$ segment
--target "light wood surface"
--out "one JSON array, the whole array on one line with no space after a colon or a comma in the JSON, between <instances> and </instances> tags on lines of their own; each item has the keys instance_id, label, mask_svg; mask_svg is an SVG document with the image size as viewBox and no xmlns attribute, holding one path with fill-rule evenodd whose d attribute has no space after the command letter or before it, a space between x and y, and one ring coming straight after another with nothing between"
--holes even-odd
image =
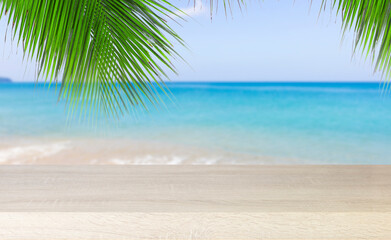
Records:
<instances>
[{"instance_id":1,"label":"light wood surface","mask_svg":"<svg viewBox=\"0 0 391 240\"><path fill-rule=\"evenodd\" d=\"M0 166L0 239L391 239L391 166L186 166Z\"/></svg>"}]
</instances>

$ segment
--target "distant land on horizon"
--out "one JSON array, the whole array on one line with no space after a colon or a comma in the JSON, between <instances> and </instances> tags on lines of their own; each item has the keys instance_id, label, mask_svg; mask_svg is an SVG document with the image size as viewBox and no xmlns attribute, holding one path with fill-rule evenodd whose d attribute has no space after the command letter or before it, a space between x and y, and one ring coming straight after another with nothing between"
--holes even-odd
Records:
<instances>
[{"instance_id":1,"label":"distant land on horizon","mask_svg":"<svg viewBox=\"0 0 391 240\"><path fill-rule=\"evenodd\" d=\"M9 78L0 77L0 83L12 83L12 80Z\"/></svg>"}]
</instances>

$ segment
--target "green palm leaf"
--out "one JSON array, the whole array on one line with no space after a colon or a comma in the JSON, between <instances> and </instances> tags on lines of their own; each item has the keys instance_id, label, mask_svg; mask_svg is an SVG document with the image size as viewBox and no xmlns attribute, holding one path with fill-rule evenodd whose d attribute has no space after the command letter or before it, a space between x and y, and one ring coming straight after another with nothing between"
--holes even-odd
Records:
<instances>
[{"instance_id":1,"label":"green palm leaf","mask_svg":"<svg viewBox=\"0 0 391 240\"><path fill-rule=\"evenodd\" d=\"M343 23L343 33L347 30L354 30L355 34L354 53L360 49L365 57L371 56L374 66L374 72L378 71L382 72L382 76L385 80L384 88L390 89L391 65L391 0L322 0L320 13L328 7L328 6L336 10L337 14L341 14ZM231 6L245 6L245 0L222 0L225 13L227 14L227 8L231 11ZM210 13L212 18L214 7L217 11L219 0L209 0L211 9ZM309 0L309 4L312 5L312 0Z\"/></svg>"},{"instance_id":2,"label":"green palm leaf","mask_svg":"<svg viewBox=\"0 0 391 240\"><path fill-rule=\"evenodd\" d=\"M360 49L365 57L371 56L374 64L374 72L381 71L385 80L384 88L388 88L391 71L390 72L391 62L391 30L391 0L323 0L322 7L326 8L327 4L331 4L333 8L336 8L338 12L342 14L344 31L348 29L353 29L356 34L354 53L359 49Z\"/></svg>"},{"instance_id":3,"label":"green palm leaf","mask_svg":"<svg viewBox=\"0 0 391 240\"><path fill-rule=\"evenodd\" d=\"M356 38L354 44L354 53L360 48L362 52L367 58L370 54L374 64L374 71L381 71L386 79L390 79L391 75L391 0L322 0L321 11L326 9L328 5L337 10L337 14L341 14L343 22L343 33L347 30L354 30L356 34ZM239 7L245 4L244 0L223 0L225 13L227 14L227 8L231 8L236 2ZM213 11L213 7L216 6L219 0L210 0L211 12L211 18ZM388 87L389 81L385 81ZM309 0L310 4L312 4L312 0Z\"/></svg>"},{"instance_id":4,"label":"green palm leaf","mask_svg":"<svg viewBox=\"0 0 391 240\"><path fill-rule=\"evenodd\" d=\"M0 16L8 16L9 25L14 32L15 40L18 44L22 44L29 57L37 59L38 67L38 76L55 82L61 79L60 99L66 99L71 109L81 107L82 111L98 112L101 110L110 115L118 115L137 105L147 106L146 101L154 103L158 102L158 94L152 82L159 82L162 77L166 77L165 69L176 72L169 59L179 57L173 46L172 41L183 43L179 36L167 25L165 18L175 15L176 8L164 0L38 0L3 0L1 9Z\"/></svg>"},{"instance_id":5,"label":"green palm leaf","mask_svg":"<svg viewBox=\"0 0 391 240\"><path fill-rule=\"evenodd\" d=\"M146 101L154 103L159 102L158 92L152 83L157 82L159 87L163 87L159 83L162 77L166 78L165 69L176 72L170 60L179 56L173 47L171 41L183 43L179 36L169 27L164 19L174 15L177 9L165 0L41 0L3 0L0 17L7 14L18 43L22 45L30 58L36 58L38 62L38 76L56 82L62 78L60 98L66 99L72 109L80 107L82 111L96 113L102 111L110 115L118 115L137 105L147 106ZM373 58L375 71L381 71L388 80L391 73L391 31L391 0L322 0L322 9L329 5L342 15L344 29L352 29L356 32L355 51L360 48L365 55ZM245 4L245 0L222 0L224 9L230 9L234 4L240 6ZM211 12L218 7L219 0L210 0Z\"/></svg>"}]
</instances>

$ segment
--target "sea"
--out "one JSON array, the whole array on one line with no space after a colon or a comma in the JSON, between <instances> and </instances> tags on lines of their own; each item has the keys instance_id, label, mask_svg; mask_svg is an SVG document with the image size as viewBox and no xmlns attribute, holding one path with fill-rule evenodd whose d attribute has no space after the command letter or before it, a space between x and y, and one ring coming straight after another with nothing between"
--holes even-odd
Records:
<instances>
[{"instance_id":1,"label":"sea","mask_svg":"<svg viewBox=\"0 0 391 240\"><path fill-rule=\"evenodd\" d=\"M65 101L58 101L58 89L47 84L27 83L8 83L0 84L0 164L113 164L117 165L138 164L336 164L391 164L391 95L381 83L340 83L268 82L171 82L167 84L169 95L163 95L162 102L155 107L149 105L148 110L136 106L130 113L116 117L98 116L94 119L81 117L71 118Z\"/></svg>"}]
</instances>

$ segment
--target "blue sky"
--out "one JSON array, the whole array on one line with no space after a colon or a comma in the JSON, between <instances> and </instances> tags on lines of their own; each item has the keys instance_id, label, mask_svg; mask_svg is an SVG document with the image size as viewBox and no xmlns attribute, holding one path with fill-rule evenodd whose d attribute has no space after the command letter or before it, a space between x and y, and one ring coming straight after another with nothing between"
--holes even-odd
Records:
<instances>
[{"instance_id":1,"label":"blue sky","mask_svg":"<svg viewBox=\"0 0 391 240\"><path fill-rule=\"evenodd\" d=\"M188 0L176 1L172 3L182 8L193 17L179 26L172 22L174 28L188 45L189 50L176 45L177 49L190 65L179 62L175 62L179 75L170 74L170 78L174 81L380 81L380 74L374 74L370 59L366 60L359 54L352 57L353 32L347 32L342 40L341 24L340 17L336 17L334 12L327 10L318 17L321 0L314 0L310 10L310 0L295 1L291 0L278 1L274 0L248 2L247 8L241 13L238 7L233 7L233 18L230 14L226 19L223 9L220 4L218 13L214 14L212 22L210 18L208 4L198 0L194 9L192 0L188 5ZM4 43L6 25L4 18L0 23L0 76L9 77L16 81L34 81L34 63L27 61L23 61L22 49L9 41Z\"/></svg>"}]
</instances>

